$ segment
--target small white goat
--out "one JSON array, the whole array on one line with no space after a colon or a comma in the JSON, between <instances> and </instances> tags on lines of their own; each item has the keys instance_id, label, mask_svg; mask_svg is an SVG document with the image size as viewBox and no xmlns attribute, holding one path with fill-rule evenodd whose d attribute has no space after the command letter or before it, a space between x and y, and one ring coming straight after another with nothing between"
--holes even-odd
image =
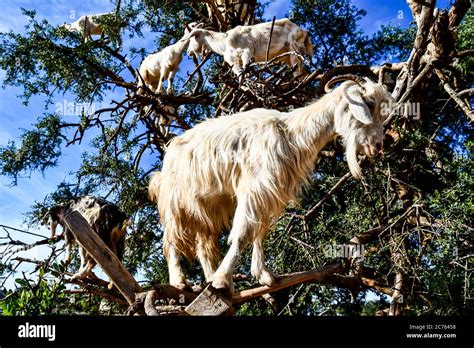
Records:
<instances>
[{"instance_id":1,"label":"small white goat","mask_svg":"<svg viewBox=\"0 0 474 348\"><path fill-rule=\"evenodd\" d=\"M113 13L100 13L102 14L86 15L82 16L74 22L69 24L64 22L64 26L67 30L77 32L83 36L84 42L88 42L92 35L102 35L104 32L103 28L97 21L100 17L109 16L113 15Z\"/></svg>"},{"instance_id":2,"label":"small white goat","mask_svg":"<svg viewBox=\"0 0 474 348\"><path fill-rule=\"evenodd\" d=\"M139 68L138 87L143 86L144 83L155 93L162 91L163 81L167 79L168 83L166 93L171 95L173 88L173 79L178 70L179 64L181 63L184 50L188 47L189 39L184 40L182 38L181 40L172 45L166 47L159 52L148 55L142 62Z\"/></svg>"},{"instance_id":3,"label":"small white goat","mask_svg":"<svg viewBox=\"0 0 474 348\"><path fill-rule=\"evenodd\" d=\"M207 281L212 281L213 288L233 288L232 275L235 263L245 247L253 242L251 272L263 285L272 285L276 281L273 273L265 267L263 245L271 221L279 216L288 202L296 199L300 186L308 181L319 153L325 145L337 136L341 136L346 148L346 156L350 170L354 177L361 177L361 171L356 157L359 152L373 158L380 152L383 141L383 120L393 99L384 86L354 75L344 75L331 80L326 87L342 80L350 80L312 104L286 113L264 109L256 109L231 116L207 120L171 140L163 161L162 171L154 173L149 184L149 196L157 202L160 215L160 221L164 228L163 247L169 270L170 284L180 287L186 286L186 280L180 264L180 254L191 260L197 255L202 266ZM232 222L228 241L230 248L216 271L216 264L220 261L219 236L224 228L229 229Z\"/></svg>"},{"instance_id":4,"label":"small white goat","mask_svg":"<svg viewBox=\"0 0 474 348\"><path fill-rule=\"evenodd\" d=\"M224 33L208 30L196 28L192 30L189 34L184 36L182 40L194 39L190 44L188 50L188 54L200 55L204 48L223 56L224 60L231 66L234 73L239 76L253 58L257 62L264 62L266 59L267 48L270 37L272 22L267 22L249 26L238 26ZM306 31L286 18L275 21L268 56L269 60L281 54L293 51L301 55L307 55L311 57L313 53L313 47L309 37ZM304 73L303 62L300 56L292 54L278 59L289 66L298 65L298 73Z\"/></svg>"}]
</instances>

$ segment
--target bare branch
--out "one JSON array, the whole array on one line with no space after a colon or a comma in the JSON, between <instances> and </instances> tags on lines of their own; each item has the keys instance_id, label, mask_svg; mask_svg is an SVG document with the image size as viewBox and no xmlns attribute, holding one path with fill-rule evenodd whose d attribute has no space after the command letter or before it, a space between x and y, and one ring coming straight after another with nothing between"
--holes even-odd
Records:
<instances>
[{"instance_id":1,"label":"bare branch","mask_svg":"<svg viewBox=\"0 0 474 348\"><path fill-rule=\"evenodd\" d=\"M458 93L453 89L449 83L449 80L447 76L439 69L434 69L435 72L440 79L442 83L444 88L451 98L455 101L465 114L469 117L471 121L474 121L474 113L468 105L459 97L459 93Z\"/></svg>"}]
</instances>

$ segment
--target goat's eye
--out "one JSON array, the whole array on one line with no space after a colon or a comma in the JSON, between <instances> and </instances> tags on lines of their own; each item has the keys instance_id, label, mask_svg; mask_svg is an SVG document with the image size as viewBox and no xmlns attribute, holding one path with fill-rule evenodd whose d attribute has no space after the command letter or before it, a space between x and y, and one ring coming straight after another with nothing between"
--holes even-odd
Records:
<instances>
[{"instance_id":1,"label":"goat's eye","mask_svg":"<svg viewBox=\"0 0 474 348\"><path fill-rule=\"evenodd\" d=\"M375 106L375 102L371 100L366 100L366 102L365 100L366 104L370 110L373 110Z\"/></svg>"}]
</instances>

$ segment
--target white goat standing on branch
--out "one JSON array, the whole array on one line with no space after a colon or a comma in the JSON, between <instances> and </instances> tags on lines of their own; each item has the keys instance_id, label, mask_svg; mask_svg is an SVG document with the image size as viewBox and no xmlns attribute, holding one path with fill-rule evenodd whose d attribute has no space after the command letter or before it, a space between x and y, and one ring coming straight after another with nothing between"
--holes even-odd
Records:
<instances>
[{"instance_id":1,"label":"white goat standing on branch","mask_svg":"<svg viewBox=\"0 0 474 348\"><path fill-rule=\"evenodd\" d=\"M180 40L174 44L166 47L159 52L148 55L142 62L139 68L138 85L139 87L146 83L148 88L155 93L161 93L164 80L168 79L168 84L166 92L167 94L171 94L173 89L173 83L174 77L177 72L182 59L183 52L188 46L190 40Z\"/></svg>"},{"instance_id":2,"label":"white goat standing on branch","mask_svg":"<svg viewBox=\"0 0 474 348\"><path fill-rule=\"evenodd\" d=\"M189 34L184 36L182 40L193 38L188 49L188 54L200 55L204 48L223 56L225 62L231 66L234 73L238 76L243 72L252 59L258 62L264 62L285 53L293 51L298 54L291 54L278 59L291 67L294 65L298 66L298 73L304 73L303 60L299 55L308 55L310 58L313 54L313 47L309 37L306 31L288 19L275 20L275 22L267 57L267 49L272 25L272 21L249 26L238 26L224 33L197 28L192 30Z\"/></svg>"},{"instance_id":3,"label":"white goat standing on branch","mask_svg":"<svg viewBox=\"0 0 474 348\"><path fill-rule=\"evenodd\" d=\"M66 29L72 32L75 31L82 35L86 44L88 42L92 35L102 35L104 32L103 27L96 20L100 18L106 16L111 16L115 14L111 13L100 13L102 14L86 15L82 16L74 22L69 24L65 22L63 25Z\"/></svg>"},{"instance_id":4,"label":"white goat standing on branch","mask_svg":"<svg viewBox=\"0 0 474 348\"><path fill-rule=\"evenodd\" d=\"M142 62L138 70L137 83L138 88L145 85L154 93L161 93L163 89L163 81L167 79L168 83L166 91L167 94L171 94L173 90L173 83L174 77L177 72L182 59L183 53L188 46L190 40L180 40L174 44L166 47L159 52L148 55ZM169 126L175 119L175 117L170 115L158 115L157 123L162 134L166 137L168 136ZM171 106L166 106L165 110L170 113L175 113L175 108ZM168 129L164 127L168 125ZM200 26L197 24L196 28Z\"/></svg>"},{"instance_id":5,"label":"white goat standing on branch","mask_svg":"<svg viewBox=\"0 0 474 348\"><path fill-rule=\"evenodd\" d=\"M150 197L157 202L164 231L163 246L169 269L170 284L180 287L186 286L186 280L179 261L181 253L190 260L197 254L207 281L211 281L214 288L227 288L233 291L232 273L235 263L245 247L253 242L251 273L264 285L275 284L275 276L264 265L263 243L271 221L279 216L288 202L295 199L302 184L307 182L319 153L323 147L337 136L341 137L346 147L346 157L353 176L361 177L361 170L357 161L357 152L372 157L378 154L383 142L383 115L392 98L384 86L354 75L344 75L331 80L326 87L344 79L351 79L313 104L287 113L264 109L257 109L225 117L207 120L172 140L164 157L162 171L154 173L149 184ZM216 265L220 258L218 238L223 228L229 228L232 218L233 222L228 241L231 246L216 271Z\"/></svg>"}]
</instances>

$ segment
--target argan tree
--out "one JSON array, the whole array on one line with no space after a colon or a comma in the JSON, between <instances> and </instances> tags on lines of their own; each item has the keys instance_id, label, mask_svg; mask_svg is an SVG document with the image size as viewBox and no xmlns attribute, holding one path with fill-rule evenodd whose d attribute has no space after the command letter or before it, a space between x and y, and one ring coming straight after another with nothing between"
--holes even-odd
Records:
<instances>
[{"instance_id":1,"label":"argan tree","mask_svg":"<svg viewBox=\"0 0 474 348\"><path fill-rule=\"evenodd\" d=\"M101 23L110 34L120 32L120 40L108 34L85 43L81 35L43 21L32 8L22 10L29 21L24 33L0 33L0 67L6 72L3 85L19 87L25 104L35 95L42 95L49 107L21 137L0 148L0 173L11 179L13 186L22 182L24 175L37 170L47 176L50 167L61 166L61 155L65 147L76 147L85 139L91 139L78 170L40 202L32 202L28 210L29 232L34 232L49 207L84 194L99 195L118 204L132 222L127 238L124 266L133 275L139 275L143 289L157 289L153 313L175 314L197 294L180 292L177 300L165 300L178 292L166 287L167 269L162 251L159 213L146 195L148 174L160 168L167 141L204 119L260 107L289 111L323 95L325 83L336 74L361 73L383 81L396 99L396 106L387 119L384 154L373 161L361 158L365 178L359 181L351 178L338 141L325 148L310 184L273 226L266 243L267 265L278 274L315 270L305 278L277 291L261 291L249 274L250 253L243 255L235 281L242 298L233 304L238 314L267 315L419 315L423 314L458 315L472 311L471 285L473 216L472 129L473 13L468 0L455 0L447 11L436 8L436 0L408 0L414 21L405 29L388 24L372 35L365 34L358 21L367 13L345 0L306 1L294 0L288 16L308 31L316 51L306 62L307 76L294 77L293 69L274 62L254 63L248 67L242 84L217 54L190 58L191 71L176 78L174 95L162 95L137 86L137 64L146 54L144 48L124 45L130 40L152 35L158 50L180 39L188 22L201 22L217 31L264 20L266 3L250 1L246 18L210 6L213 1L115 1L115 13ZM107 282L99 279L71 280L70 275L79 267L77 258L67 267L60 261L61 238L43 238L31 245L21 241L21 231L4 225L0 242L4 247L0 265L0 307L3 314L74 313L101 314L132 313L140 309L131 307L117 290L107 290ZM72 118L50 110L56 98L65 93L73 94L79 104L102 107L88 109ZM351 262L327 251L349 243L364 248L363 262ZM14 252L47 244L51 250L49 257L43 261L20 258ZM188 275L198 284L204 281L197 263L187 264ZM15 272L19 264L36 262L36 274L28 276ZM159 117L175 117L168 135L160 132ZM5 289L5 279L16 276L16 289ZM368 68L378 66L377 76ZM167 106L177 111L171 115ZM225 250L225 233L221 243Z\"/></svg>"}]
</instances>

